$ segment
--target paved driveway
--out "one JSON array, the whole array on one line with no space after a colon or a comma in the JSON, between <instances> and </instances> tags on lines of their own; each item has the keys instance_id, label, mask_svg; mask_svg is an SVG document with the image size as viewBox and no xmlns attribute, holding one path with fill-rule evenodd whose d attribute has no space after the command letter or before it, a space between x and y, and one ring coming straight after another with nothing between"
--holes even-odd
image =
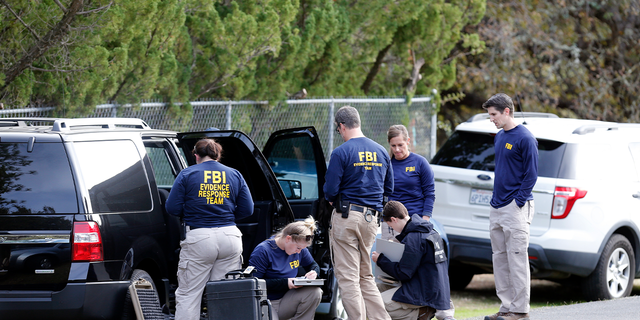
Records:
<instances>
[{"instance_id":1,"label":"paved driveway","mask_svg":"<svg viewBox=\"0 0 640 320\"><path fill-rule=\"evenodd\" d=\"M536 308L531 310L530 315L530 320L562 319L560 320L606 320L610 319L631 320L640 320L640 296L632 296L630 297L613 300L591 302L561 306ZM485 317L472 317L465 320L483 320Z\"/></svg>"}]
</instances>

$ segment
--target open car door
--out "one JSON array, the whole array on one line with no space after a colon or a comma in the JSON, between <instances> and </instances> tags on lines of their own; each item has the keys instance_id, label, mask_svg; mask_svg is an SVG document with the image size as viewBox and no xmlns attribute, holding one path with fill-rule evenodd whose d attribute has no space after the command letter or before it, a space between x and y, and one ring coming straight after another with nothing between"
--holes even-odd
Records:
<instances>
[{"instance_id":1,"label":"open car door","mask_svg":"<svg viewBox=\"0 0 640 320\"><path fill-rule=\"evenodd\" d=\"M332 208L324 198L323 186L325 181L326 164L321 144L314 126L281 130L273 133L264 148L263 153L283 190L297 220L302 220L311 215L318 221L319 228L316 232L313 245L308 248L321 269L320 278L327 279L323 288L323 298L317 312L323 314L328 314L330 319L339 315L341 307L339 300L330 257L329 236L329 224Z\"/></svg>"}]
</instances>

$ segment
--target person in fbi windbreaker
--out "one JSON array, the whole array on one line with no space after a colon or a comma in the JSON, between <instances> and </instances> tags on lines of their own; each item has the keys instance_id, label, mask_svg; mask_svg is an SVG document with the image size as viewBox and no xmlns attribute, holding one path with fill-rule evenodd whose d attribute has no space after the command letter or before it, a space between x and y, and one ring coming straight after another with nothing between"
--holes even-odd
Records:
<instances>
[{"instance_id":1,"label":"person in fbi windbreaker","mask_svg":"<svg viewBox=\"0 0 640 320\"><path fill-rule=\"evenodd\" d=\"M321 270L311 255L307 247L312 244L317 223L311 215L303 221L295 221L284 227L279 233L256 246L249 259L249 266L255 266L254 276L265 280L267 288L267 296L272 305L272 320L288 319L295 320L314 320L316 309L321 302L322 294L321 288L316 286L294 286L294 279L303 274L306 279L316 279Z\"/></svg>"},{"instance_id":2,"label":"person in fbi windbreaker","mask_svg":"<svg viewBox=\"0 0 640 320\"><path fill-rule=\"evenodd\" d=\"M530 225L534 215L534 204L532 190L537 181L538 161L538 142L528 129L514 120L514 105L512 99L504 93L498 93L485 102L482 106L488 113L491 120L499 130L494 139L495 157L495 179L490 211L490 233L494 276L497 295L501 301L501 307L496 314L486 316L484 320L528 320L530 305L530 271L528 249L530 233Z\"/></svg>"},{"instance_id":3,"label":"person in fbi windbreaker","mask_svg":"<svg viewBox=\"0 0 640 320\"><path fill-rule=\"evenodd\" d=\"M242 240L241 231L236 227L235 220L252 215L254 206L248 186L239 172L218 162L222 154L222 146L213 139L202 139L197 142L193 150L197 164L182 170L176 179L166 203L167 213L181 217L187 226L186 238L181 243L180 257L177 276L179 285L176 294L176 320L199 320L202 295L208 281L222 279L227 272L241 268Z\"/></svg>"},{"instance_id":4,"label":"person in fbi windbreaker","mask_svg":"<svg viewBox=\"0 0 640 320\"><path fill-rule=\"evenodd\" d=\"M384 197L393 193L393 174L389 156L385 148L362 134L359 112L351 106L344 106L337 111L334 118L336 129L345 142L332 152L325 177L326 181L323 188L326 198L334 207L331 219L330 242L335 275L342 297L342 302L349 319L360 320L386 320L390 319L376 285L372 272L370 254L377 233L379 214L382 210Z\"/></svg>"}]
</instances>

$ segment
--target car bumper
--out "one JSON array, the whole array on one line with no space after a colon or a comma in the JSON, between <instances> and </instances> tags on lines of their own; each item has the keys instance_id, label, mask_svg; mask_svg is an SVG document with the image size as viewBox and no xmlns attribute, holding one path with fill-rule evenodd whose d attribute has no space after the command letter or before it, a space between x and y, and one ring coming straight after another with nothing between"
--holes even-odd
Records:
<instances>
[{"instance_id":1,"label":"car bumper","mask_svg":"<svg viewBox=\"0 0 640 320\"><path fill-rule=\"evenodd\" d=\"M550 278L561 277L565 274L570 274L584 277L589 275L595 268L599 259L599 255L595 253L590 253L545 249L538 245L531 243L528 250L529 254L529 259L532 271L532 277L537 278ZM486 268L490 268L492 264L492 253L490 239L484 239L448 234L451 256L451 260Z\"/></svg>"},{"instance_id":2,"label":"car bumper","mask_svg":"<svg viewBox=\"0 0 640 320\"><path fill-rule=\"evenodd\" d=\"M2 319L75 319L79 318L86 319L118 319L121 314L124 300L130 281L110 281L108 282L78 283L69 283L63 290L54 292L48 291L0 291L0 314Z\"/></svg>"}]
</instances>

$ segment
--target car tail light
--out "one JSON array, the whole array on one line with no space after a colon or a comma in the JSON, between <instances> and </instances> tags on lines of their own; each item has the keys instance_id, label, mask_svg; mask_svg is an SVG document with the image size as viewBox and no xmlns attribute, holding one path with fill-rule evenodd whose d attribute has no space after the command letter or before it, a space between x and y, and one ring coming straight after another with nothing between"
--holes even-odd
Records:
<instances>
[{"instance_id":1,"label":"car tail light","mask_svg":"<svg viewBox=\"0 0 640 320\"><path fill-rule=\"evenodd\" d=\"M103 248L100 231L96 222L92 221L85 222L74 222L72 256L74 261L103 261Z\"/></svg>"},{"instance_id":2,"label":"car tail light","mask_svg":"<svg viewBox=\"0 0 640 320\"><path fill-rule=\"evenodd\" d=\"M570 187L556 187L555 190L551 218L554 219L562 219L567 217L571 210L576 200L580 199L586 196L587 191L576 188Z\"/></svg>"}]
</instances>

